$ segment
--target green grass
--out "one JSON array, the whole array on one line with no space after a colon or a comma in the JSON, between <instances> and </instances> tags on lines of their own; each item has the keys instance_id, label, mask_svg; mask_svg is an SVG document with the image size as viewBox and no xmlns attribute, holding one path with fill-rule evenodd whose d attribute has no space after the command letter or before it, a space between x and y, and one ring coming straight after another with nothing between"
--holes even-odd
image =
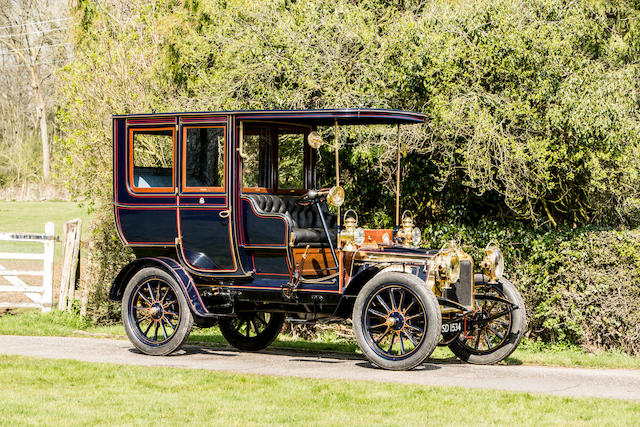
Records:
<instances>
[{"instance_id":1,"label":"green grass","mask_svg":"<svg viewBox=\"0 0 640 427\"><path fill-rule=\"evenodd\" d=\"M54 221L56 233L60 233L62 229L62 224L67 221L76 218L80 218L84 220L88 219L87 209L79 206L77 202L61 201L21 202L10 202L2 201L0 204L0 231L15 231L38 232L44 232L44 226L47 221Z\"/></svg>"},{"instance_id":2,"label":"green grass","mask_svg":"<svg viewBox=\"0 0 640 427\"><path fill-rule=\"evenodd\" d=\"M457 387L434 387L368 382L289 378L158 367L145 367L9 356L0 356L0 376L3 380L3 394L0 415L0 425L116 425L163 424L178 425L196 424L231 425L456 425L630 425L640 421L640 405L634 402L588 398L570 398L520 393L466 389Z\"/></svg>"},{"instance_id":3,"label":"green grass","mask_svg":"<svg viewBox=\"0 0 640 427\"><path fill-rule=\"evenodd\" d=\"M579 348L561 344L549 345L524 340L519 347L504 363L512 365L521 364L572 367L622 369L640 369L640 358L613 351L594 353L589 353ZM27 312L16 315L0 316L0 335L84 336L91 334L127 337L121 324L106 326L93 326L87 321L75 315L57 311L46 314ZM299 339L283 334L273 343L273 347L296 349L309 352L324 351L344 352L355 354L360 353L356 343L339 338L334 334L326 333L312 341ZM216 346L226 346L227 342L221 335L217 327L205 329L194 328L189 339L189 343ZM438 347L431 357L432 361L443 363L457 362L455 356L445 347Z\"/></svg>"},{"instance_id":4,"label":"green grass","mask_svg":"<svg viewBox=\"0 0 640 427\"><path fill-rule=\"evenodd\" d=\"M0 232L21 232L44 233L45 223L51 220L55 225L55 234L61 236L63 223L78 217L83 220L82 238L87 239L89 230L89 216L86 208L79 206L77 202L59 201L25 202L14 202L0 201ZM0 242L0 251L42 252L42 244L25 242ZM59 242L56 246L56 255L60 256L61 250Z\"/></svg>"}]
</instances>

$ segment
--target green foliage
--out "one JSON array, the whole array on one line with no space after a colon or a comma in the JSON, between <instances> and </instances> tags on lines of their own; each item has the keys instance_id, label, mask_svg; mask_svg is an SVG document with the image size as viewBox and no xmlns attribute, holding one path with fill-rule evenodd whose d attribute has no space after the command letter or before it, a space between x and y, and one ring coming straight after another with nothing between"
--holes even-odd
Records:
<instances>
[{"instance_id":1,"label":"green foliage","mask_svg":"<svg viewBox=\"0 0 640 427\"><path fill-rule=\"evenodd\" d=\"M21 184L37 181L41 166L39 157L41 156L41 146L39 141L37 135L25 132L21 135L8 129L8 126L0 126L0 188L5 187L11 184Z\"/></svg>"},{"instance_id":2,"label":"green foliage","mask_svg":"<svg viewBox=\"0 0 640 427\"><path fill-rule=\"evenodd\" d=\"M537 223L636 223L639 210L640 123L637 106L640 99L640 72L635 59L640 51L640 12L629 4L601 0L570 2L551 0L412 3L294 1L192 0L184 2L160 1L151 6L139 0L125 10L114 1L112 8L99 6L92 0L84 0L77 5L79 59L66 70L67 83L61 115L69 177L89 180L72 179L74 189L88 195L102 195L109 179L102 161L107 160L108 116L113 113L183 110L355 107L360 106L412 109L424 112L428 118L426 126L402 132L407 150L421 155L407 157L404 172L406 207L419 211L424 218L476 221L483 217L522 217ZM384 179L360 179L359 190L392 186L394 144L389 131L377 136L350 130L342 144L357 144L342 160L358 171L344 183L355 183L358 173L374 168ZM357 208L373 210L366 202Z\"/></svg>"},{"instance_id":3,"label":"green foliage","mask_svg":"<svg viewBox=\"0 0 640 427\"><path fill-rule=\"evenodd\" d=\"M414 210L418 224L431 223L424 235L433 247L454 236L472 244L474 254L490 240L498 240L504 247L512 277L524 293L529 308L532 335L551 340L566 340L589 347L618 347L638 354L636 233L589 228L637 225L640 221L640 70L637 60L640 49L640 14L637 4L604 0L525 0L461 2L290 1L204 0L129 2L82 0L76 4L76 60L64 70L59 119L63 134L58 144L67 155L62 168L74 192L94 202L103 215L96 225L98 266L94 283L106 287L119 267L132 256L118 244L111 217L111 113L236 109L374 107L419 110L427 115L426 125L403 128L402 208ZM381 128L362 130L344 128L341 132L341 179L347 190L347 201L371 227L392 225L395 142L395 129ZM332 152L322 148L321 178L332 181ZM99 317L108 318L117 309L102 301ZM332 129L320 129L327 141L332 140Z\"/></svg>"},{"instance_id":4,"label":"green foliage","mask_svg":"<svg viewBox=\"0 0 640 427\"><path fill-rule=\"evenodd\" d=\"M102 324L110 324L120 320L121 304L109 299L109 291L113 281L121 269L134 258L133 254L130 248L125 247L119 238L113 224L112 212L102 207L94 216L92 226L92 245L90 249L90 258L87 275L83 278L85 287L89 288L88 305L88 314L95 323Z\"/></svg>"},{"instance_id":5,"label":"green foliage","mask_svg":"<svg viewBox=\"0 0 640 427\"><path fill-rule=\"evenodd\" d=\"M484 256L481 249L492 240L498 241L504 253L508 278L517 285L524 298L528 313L529 337L542 339L546 342L566 342L593 351L599 349L618 349L636 355L640 354L640 313L637 302L640 298L640 230L621 231L587 228L552 231L538 231L515 225L498 224L490 221L481 221L477 226L431 225L424 232L427 246L434 247L452 239L466 244L463 248L479 260Z\"/></svg>"}]
</instances>

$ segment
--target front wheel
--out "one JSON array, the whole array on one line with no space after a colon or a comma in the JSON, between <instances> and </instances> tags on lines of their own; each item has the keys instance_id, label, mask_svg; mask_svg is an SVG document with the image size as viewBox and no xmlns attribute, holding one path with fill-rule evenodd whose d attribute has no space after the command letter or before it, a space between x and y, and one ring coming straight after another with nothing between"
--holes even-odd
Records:
<instances>
[{"instance_id":1,"label":"front wheel","mask_svg":"<svg viewBox=\"0 0 640 427\"><path fill-rule=\"evenodd\" d=\"M466 323L466 328L448 345L452 352L462 360L472 364L495 364L505 359L516 349L522 338L526 329L526 314L523 300L516 288L511 282L503 278L496 283L489 283L484 275L475 274L475 289L476 312Z\"/></svg>"},{"instance_id":2,"label":"front wheel","mask_svg":"<svg viewBox=\"0 0 640 427\"><path fill-rule=\"evenodd\" d=\"M189 308L186 298L173 277L163 270L153 267L140 269L129 281L124 292L122 303L122 317L125 330L130 340L135 347L144 353L150 355L167 355L179 349L189 336L193 323L193 317Z\"/></svg>"},{"instance_id":3,"label":"front wheel","mask_svg":"<svg viewBox=\"0 0 640 427\"><path fill-rule=\"evenodd\" d=\"M248 351L259 351L269 346L277 337L281 331L285 318L284 313L256 312L248 312L244 313L239 313L237 317L233 318L224 318L219 321L220 330L225 339L233 346L239 350Z\"/></svg>"},{"instance_id":4,"label":"front wheel","mask_svg":"<svg viewBox=\"0 0 640 427\"><path fill-rule=\"evenodd\" d=\"M361 290L354 305L352 318L355 337L361 350L370 362L382 368L392 370L406 370L411 369L423 362L434 350L438 342L441 330L441 316L438 301L433 293L422 280L410 274L395 272L386 272L375 276Z\"/></svg>"}]
</instances>

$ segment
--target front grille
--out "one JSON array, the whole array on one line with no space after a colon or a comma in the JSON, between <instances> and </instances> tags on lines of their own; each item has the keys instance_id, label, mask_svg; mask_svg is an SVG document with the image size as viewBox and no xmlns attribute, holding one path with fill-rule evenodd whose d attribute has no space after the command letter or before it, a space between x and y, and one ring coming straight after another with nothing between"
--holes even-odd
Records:
<instances>
[{"instance_id":1,"label":"front grille","mask_svg":"<svg viewBox=\"0 0 640 427\"><path fill-rule=\"evenodd\" d=\"M468 260L462 260L460 263L460 275L459 279L452 287L455 294L455 300L460 304L467 306L471 306L472 302L473 282L472 262Z\"/></svg>"}]
</instances>

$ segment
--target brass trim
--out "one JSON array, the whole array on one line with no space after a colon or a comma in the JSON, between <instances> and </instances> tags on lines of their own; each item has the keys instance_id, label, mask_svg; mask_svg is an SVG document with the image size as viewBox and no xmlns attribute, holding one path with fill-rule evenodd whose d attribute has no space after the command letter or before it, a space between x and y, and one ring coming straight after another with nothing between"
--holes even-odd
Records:
<instances>
[{"instance_id":1,"label":"brass trim","mask_svg":"<svg viewBox=\"0 0 640 427\"><path fill-rule=\"evenodd\" d=\"M243 130L243 121L239 121L239 146L236 150L238 151L241 158L244 159L248 158L248 154L244 151Z\"/></svg>"}]
</instances>

